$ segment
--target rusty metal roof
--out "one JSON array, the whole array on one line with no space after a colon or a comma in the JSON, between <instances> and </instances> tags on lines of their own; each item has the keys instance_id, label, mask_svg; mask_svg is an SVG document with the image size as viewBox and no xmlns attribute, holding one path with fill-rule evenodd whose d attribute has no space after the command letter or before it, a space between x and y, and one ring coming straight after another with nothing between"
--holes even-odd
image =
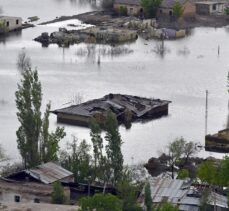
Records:
<instances>
[{"instance_id":1,"label":"rusty metal roof","mask_svg":"<svg viewBox=\"0 0 229 211\"><path fill-rule=\"evenodd\" d=\"M73 175L73 173L65 169L53 162L49 162L38 166L34 168L29 170L25 170L25 172L34 178L38 180L39 180L45 184L50 184L54 182L65 178Z\"/></svg>"}]
</instances>

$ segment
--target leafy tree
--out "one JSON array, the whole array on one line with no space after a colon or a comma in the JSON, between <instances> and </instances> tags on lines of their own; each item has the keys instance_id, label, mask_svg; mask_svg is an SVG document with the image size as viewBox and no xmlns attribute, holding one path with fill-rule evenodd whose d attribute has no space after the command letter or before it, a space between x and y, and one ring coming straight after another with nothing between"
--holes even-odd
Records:
<instances>
[{"instance_id":1,"label":"leafy tree","mask_svg":"<svg viewBox=\"0 0 229 211\"><path fill-rule=\"evenodd\" d=\"M59 141L65 136L64 129L58 127L55 132L49 133L48 130L49 124L48 120L50 107L50 104L48 104L43 120L41 110L42 98L42 92L41 83L39 79L37 70L32 71L30 63L25 54L20 57L22 60L17 62L20 63L22 79L20 84L18 84L18 89L15 94L16 98L16 105L18 110L17 115L20 125L18 130L16 131L18 148L23 159L26 168L33 167L43 162L46 162L52 160L57 160L57 152L59 148L58 145Z\"/></svg>"},{"instance_id":2,"label":"leafy tree","mask_svg":"<svg viewBox=\"0 0 229 211\"><path fill-rule=\"evenodd\" d=\"M145 205L147 209L147 211L152 211L152 204L151 191L149 182L148 181L145 187L145 192L144 196L145 194L145 200L144 198Z\"/></svg>"},{"instance_id":3,"label":"leafy tree","mask_svg":"<svg viewBox=\"0 0 229 211\"><path fill-rule=\"evenodd\" d=\"M219 183L224 186L228 186L229 182L229 157L227 156L226 156L221 160L220 165L220 170L216 171L218 170L215 171L219 172L218 178L220 178L220 182L219 180L218 185Z\"/></svg>"},{"instance_id":4,"label":"leafy tree","mask_svg":"<svg viewBox=\"0 0 229 211\"><path fill-rule=\"evenodd\" d=\"M162 0L141 0L141 4L144 9L144 10L147 14L150 17L156 17L157 11L158 8L160 7Z\"/></svg>"},{"instance_id":5,"label":"leafy tree","mask_svg":"<svg viewBox=\"0 0 229 211\"><path fill-rule=\"evenodd\" d=\"M113 183L116 183L120 178L122 173L123 167L123 156L121 150L122 141L121 138L118 128L118 123L116 117L112 112L108 112L107 118L105 126L106 130L105 140L108 142L106 148L107 157L110 163L111 168L113 171Z\"/></svg>"},{"instance_id":6,"label":"leafy tree","mask_svg":"<svg viewBox=\"0 0 229 211\"><path fill-rule=\"evenodd\" d=\"M169 158L168 163L171 168L172 174L172 178L174 178L174 171L175 165L180 164L183 160L185 164L186 163L189 161L190 157L197 153L198 150L196 146L196 143L192 142L188 142L182 137L178 138L177 138L167 146L168 150L168 156Z\"/></svg>"},{"instance_id":7,"label":"leafy tree","mask_svg":"<svg viewBox=\"0 0 229 211\"><path fill-rule=\"evenodd\" d=\"M1 145L0 146L0 161L4 159L5 158L5 154L3 149Z\"/></svg>"},{"instance_id":8,"label":"leafy tree","mask_svg":"<svg viewBox=\"0 0 229 211\"><path fill-rule=\"evenodd\" d=\"M87 141L84 140L78 144L78 139L75 137L73 137L73 141L72 143L68 143L67 148L67 150L64 150L60 152L60 162L62 166L69 170L73 172L75 180L75 182L84 182L88 180L88 179L91 175L91 164L90 145L85 142Z\"/></svg>"},{"instance_id":9,"label":"leafy tree","mask_svg":"<svg viewBox=\"0 0 229 211\"><path fill-rule=\"evenodd\" d=\"M133 184L132 183L132 176L130 170L124 168L122 177L117 184L118 195L121 200L122 198L123 204L123 211L133 211L142 210L136 203L138 191L138 186Z\"/></svg>"},{"instance_id":10,"label":"leafy tree","mask_svg":"<svg viewBox=\"0 0 229 211\"><path fill-rule=\"evenodd\" d=\"M58 181L54 183L53 186L52 201L53 204L64 204L65 202L65 198L64 189L60 182Z\"/></svg>"},{"instance_id":11,"label":"leafy tree","mask_svg":"<svg viewBox=\"0 0 229 211\"><path fill-rule=\"evenodd\" d=\"M172 8L173 12L173 14L177 19L181 17L182 16L184 12L184 8L180 3L179 1L176 1L173 6Z\"/></svg>"},{"instance_id":12,"label":"leafy tree","mask_svg":"<svg viewBox=\"0 0 229 211\"><path fill-rule=\"evenodd\" d=\"M93 210L102 211L122 211L122 201L115 196L114 196L110 194L95 194L95 195L91 197L87 197L81 198L79 203L81 207L81 211L95 211Z\"/></svg>"},{"instance_id":13,"label":"leafy tree","mask_svg":"<svg viewBox=\"0 0 229 211\"><path fill-rule=\"evenodd\" d=\"M178 173L177 179L178 178L179 179L184 179L189 177L189 171L186 169L181 169Z\"/></svg>"},{"instance_id":14,"label":"leafy tree","mask_svg":"<svg viewBox=\"0 0 229 211\"><path fill-rule=\"evenodd\" d=\"M42 123L41 131L40 150L40 158L42 162L57 161L58 159L59 143L61 139L65 137L66 133L64 132L64 128L58 127L57 127L55 132L53 132L49 133L49 117L51 105L50 104L47 104L46 111L45 111Z\"/></svg>"},{"instance_id":15,"label":"leafy tree","mask_svg":"<svg viewBox=\"0 0 229 211\"><path fill-rule=\"evenodd\" d=\"M17 115L20 124L19 128L16 133L17 137L18 148L23 159L26 167L31 167L35 166L39 164L39 154L38 150L39 144L39 140L41 129L42 122L41 117L41 110L40 112L42 97L41 84L39 80L37 70L32 71L31 67L25 69L22 73L22 77L21 84L18 84L18 91L15 92L16 98L16 105L18 110Z\"/></svg>"},{"instance_id":16,"label":"leafy tree","mask_svg":"<svg viewBox=\"0 0 229 211\"><path fill-rule=\"evenodd\" d=\"M197 170L197 177L203 182L205 182L209 184L213 184L217 183L216 179L218 178L217 171L216 167L214 166L213 162L209 161L204 161L206 162L202 162L199 166Z\"/></svg>"}]
</instances>

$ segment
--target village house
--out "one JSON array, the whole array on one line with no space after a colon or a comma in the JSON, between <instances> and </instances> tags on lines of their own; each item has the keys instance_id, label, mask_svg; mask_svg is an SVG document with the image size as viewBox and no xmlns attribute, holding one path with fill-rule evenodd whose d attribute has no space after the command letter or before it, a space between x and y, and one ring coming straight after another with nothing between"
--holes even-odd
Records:
<instances>
[{"instance_id":1,"label":"village house","mask_svg":"<svg viewBox=\"0 0 229 211\"><path fill-rule=\"evenodd\" d=\"M22 26L22 18L18 17L4 16L0 16L0 30L3 32L7 32L16 30L21 28Z\"/></svg>"},{"instance_id":2,"label":"village house","mask_svg":"<svg viewBox=\"0 0 229 211\"><path fill-rule=\"evenodd\" d=\"M52 111L53 113L57 115L57 121L64 123L88 127L91 120L93 118L97 120L97 122L103 126L106 120L108 112L111 111L116 117L120 124L122 123L131 122L138 119L151 119L160 117L168 114L168 106L170 102L165 100L156 99L152 99L134 96L129 95L113 94L108 94L102 98L93 100L77 105L73 105L65 108Z\"/></svg>"},{"instance_id":3,"label":"village house","mask_svg":"<svg viewBox=\"0 0 229 211\"><path fill-rule=\"evenodd\" d=\"M195 3L196 7L196 13L202 15L208 15L219 14L223 14L224 12L225 7L224 3L215 1L200 1L202 2L197 2Z\"/></svg>"},{"instance_id":4,"label":"village house","mask_svg":"<svg viewBox=\"0 0 229 211\"><path fill-rule=\"evenodd\" d=\"M141 0L115 0L113 6L115 11L120 12L124 9L126 9L127 14L131 16L136 16L140 15L140 17L143 13L143 9L141 5Z\"/></svg>"},{"instance_id":5,"label":"village house","mask_svg":"<svg viewBox=\"0 0 229 211\"><path fill-rule=\"evenodd\" d=\"M52 162L48 162L50 163L43 164L31 169L22 171L12 174L5 178L0 178L0 201L11 202L20 202L25 203L29 202L40 203L51 203L51 198L53 190L52 184L57 181L64 183L70 183L74 181L73 173L68 171L67 170ZM70 187L64 187L64 192L67 202L71 201L70 200Z\"/></svg>"},{"instance_id":6,"label":"village house","mask_svg":"<svg viewBox=\"0 0 229 211\"><path fill-rule=\"evenodd\" d=\"M202 193L206 185L202 186L194 183L190 180L173 179L166 177L150 177L149 181L151 192L151 196L153 205L156 206L167 202L171 203L176 206L177 206L180 211L200 211ZM220 211L226 211L228 206L227 203L227 197L222 194L223 193L218 193L211 191L208 197L207 204L208 207L207 210L211 211L215 210ZM139 201L140 203L144 204L144 187L140 196Z\"/></svg>"},{"instance_id":7,"label":"village house","mask_svg":"<svg viewBox=\"0 0 229 211\"><path fill-rule=\"evenodd\" d=\"M196 13L196 8L194 3L190 0L162 0L161 6L159 7L158 12L158 16L173 16L173 7L176 2L179 2L182 6L184 10L183 13L183 17L194 17Z\"/></svg>"}]
</instances>

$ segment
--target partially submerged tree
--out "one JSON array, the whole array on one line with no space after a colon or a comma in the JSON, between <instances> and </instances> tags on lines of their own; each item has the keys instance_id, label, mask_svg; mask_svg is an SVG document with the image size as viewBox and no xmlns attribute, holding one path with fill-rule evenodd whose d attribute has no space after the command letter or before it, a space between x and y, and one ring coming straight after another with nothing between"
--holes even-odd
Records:
<instances>
[{"instance_id":1,"label":"partially submerged tree","mask_svg":"<svg viewBox=\"0 0 229 211\"><path fill-rule=\"evenodd\" d=\"M158 8L160 7L162 0L141 0L141 4L144 9L145 13L146 11L147 16L152 17L154 17L152 18L156 17Z\"/></svg>"},{"instance_id":2,"label":"partially submerged tree","mask_svg":"<svg viewBox=\"0 0 229 211\"><path fill-rule=\"evenodd\" d=\"M27 56L25 49L23 49L19 52L17 62L17 66L18 70L22 72L23 71L27 69L31 68L31 61L30 57Z\"/></svg>"}]
</instances>

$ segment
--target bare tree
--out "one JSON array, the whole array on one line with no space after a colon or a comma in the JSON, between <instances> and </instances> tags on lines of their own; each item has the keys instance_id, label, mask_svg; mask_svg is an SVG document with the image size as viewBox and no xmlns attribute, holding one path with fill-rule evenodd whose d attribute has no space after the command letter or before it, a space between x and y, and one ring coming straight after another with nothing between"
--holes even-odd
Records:
<instances>
[{"instance_id":1,"label":"bare tree","mask_svg":"<svg viewBox=\"0 0 229 211\"><path fill-rule=\"evenodd\" d=\"M31 61L30 57L27 56L25 49L23 49L19 52L17 62L17 66L18 70L22 72L26 69L32 68L31 67Z\"/></svg>"}]
</instances>

